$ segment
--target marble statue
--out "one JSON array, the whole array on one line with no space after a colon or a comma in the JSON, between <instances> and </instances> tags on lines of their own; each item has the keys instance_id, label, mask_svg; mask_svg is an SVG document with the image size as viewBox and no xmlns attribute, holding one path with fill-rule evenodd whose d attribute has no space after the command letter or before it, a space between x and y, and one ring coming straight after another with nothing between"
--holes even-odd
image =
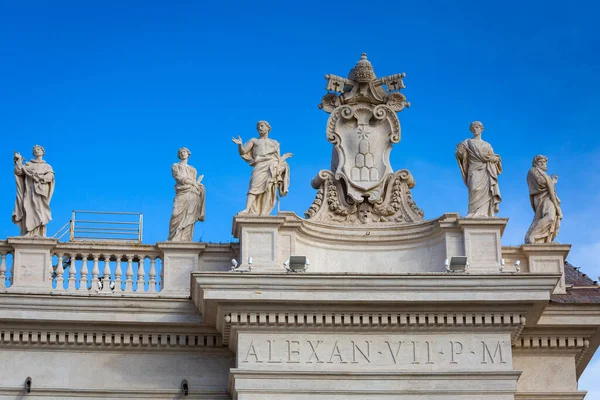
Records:
<instances>
[{"instance_id":1,"label":"marble statue","mask_svg":"<svg viewBox=\"0 0 600 400\"><path fill-rule=\"evenodd\" d=\"M365 53L346 78L334 75L326 75L328 93L324 95L319 108L330 114L326 129L327 140L334 145L330 170L321 170L311 183L318 191L314 201L305 214L306 218L316 222L345 225L376 224L400 224L416 222L423 220L423 213L413 201L410 189L415 186L415 181L408 170L393 171L389 158L392 146L400 142L400 122L396 113L410 106L401 90L404 86L404 73L377 78Z\"/></svg>"},{"instance_id":2,"label":"marble statue","mask_svg":"<svg viewBox=\"0 0 600 400\"><path fill-rule=\"evenodd\" d=\"M478 217L494 217L498 210L499 203L501 202L501 197L498 184L498 176L502 171L502 165L500 156L494 153L492 146L480 138L484 128L480 121L473 121L470 126L470 130L473 134L473 138L465 140L457 145L456 152L456 156L462 175L464 182L468 188L469 202L467 218Z\"/></svg>"},{"instance_id":3,"label":"marble statue","mask_svg":"<svg viewBox=\"0 0 600 400\"><path fill-rule=\"evenodd\" d=\"M198 221L204 221L205 213L205 189L202 183L203 175L196 179L197 175L196 169L187 163L191 153L187 148L183 147L177 152L180 162L172 164L172 175L176 182L175 188L176 194L173 205L172 215L170 220L168 241L178 241L176 242L192 241L193 236L194 224Z\"/></svg>"},{"instance_id":4,"label":"marble statue","mask_svg":"<svg viewBox=\"0 0 600 400\"><path fill-rule=\"evenodd\" d=\"M14 173L16 181L16 198L14 210L12 216L13 223L19 226L21 236L31 236L46 237L46 225L52 220L50 207L50 203L54 191L55 181L54 173L51 166L42 159L45 152L43 146L35 145L33 148L33 155L35 158L23 164L24 158L17 152L14 153Z\"/></svg>"},{"instance_id":5,"label":"marble statue","mask_svg":"<svg viewBox=\"0 0 600 400\"><path fill-rule=\"evenodd\" d=\"M555 239L558 234L562 215L559 198L557 197L555 186L558 181L558 175L552 175L550 176L546 173L547 169L547 157L542 155L538 155L533 158L532 166L527 175L527 182L529 190L531 205L535 213L533 221L525 237L525 243L529 244L536 243L550 243Z\"/></svg>"},{"instance_id":6,"label":"marble statue","mask_svg":"<svg viewBox=\"0 0 600 400\"><path fill-rule=\"evenodd\" d=\"M246 208L240 212L255 215L269 215L275 206L277 199L277 190L282 198L288 193L290 171L286 159L292 157L292 153L287 153L280 157L280 146L278 142L268 137L271 127L267 121L259 121L256 126L260 137L251 139L243 145L241 137L232 138L233 142L238 145L239 153L243 159L249 163L253 168L247 196Z\"/></svg>"}]
</instances>

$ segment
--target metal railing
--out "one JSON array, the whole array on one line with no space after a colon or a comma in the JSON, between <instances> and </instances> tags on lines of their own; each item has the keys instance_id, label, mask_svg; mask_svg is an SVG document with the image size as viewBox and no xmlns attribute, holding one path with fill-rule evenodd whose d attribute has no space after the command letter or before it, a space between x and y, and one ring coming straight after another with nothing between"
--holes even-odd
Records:
<instances>
[{"instance_id":1,"label":"metal railing","mask_svg":"<svg viewBox=\"0 0 600 400\"><path fill-rule=\"evenodd\" d=\"M143 226L143 214L132 212L114 212L74 210L70 221L61 228L53 237L60 240L69 232L69 242L78 241L95 241L99 240L110 241L142 242ZM81 220L82 214L86 215Z\"/></svg>"}]
</instances>

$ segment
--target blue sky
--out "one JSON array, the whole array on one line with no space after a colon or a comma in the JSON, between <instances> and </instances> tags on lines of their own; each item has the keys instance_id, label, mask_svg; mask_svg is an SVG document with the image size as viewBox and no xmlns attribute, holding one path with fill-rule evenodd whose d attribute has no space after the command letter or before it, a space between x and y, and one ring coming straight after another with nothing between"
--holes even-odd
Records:
<instances>
[{"instance_id":1,"label":"blue sky","mask_svg":"<svg viewBox=\"0 0 600 400\"><path fill-rule=\"evenodd\" d=\"M316 108L325 89L325 73L345 76L365 51L379 76L407 72L405 93L413 107L400 113L403 140L393 149L391 159L394 169L409 168L418 183L412 194L428 220L450 211L466 214L467 194L454 157L454 146L469 135L469 122L480 119L486 127L483 136L503 159L501 216L510 218L502 244L520 244L532 217L524 178L536 153L549 157L549 172L560 175L557 191L562 201L564 218L558 242L574 244L569 259L593 277L600 275L600 225L591 221L600 211L600 140L597 118L600 101L600 34L596 26L600 8L594 1L462 2L285 2L103 1L4 1L0 2L0 130L4 145L0 147L0 186L6 192L0 199L0 238L19 234L10 219L15 196L11 154L16 149L28 158L35 143L46 147L46 159L56 171L56 192L52 203L53 221L47 229L51 235L67 222L73 209L143 212L145 243L166 240L174 190L169 166L177 160L177 149L184 145L192 151L190 162L203 175L207 193L207 221L196 226L195 240L230 241L232 216L243 208L251 168L239 157L231 136L254 137L256 120L267 119L273 127L271 137L280 141L282 152L292 152L290 193L281 202L281 208L302 215L315 197L309 181L322 169L328 169L331 147L325 138L326 113ZM598 357L579 384L590 391L587 399L600 400L600 384L590 377L600 372Z\"/></svg>"}]
</instances>

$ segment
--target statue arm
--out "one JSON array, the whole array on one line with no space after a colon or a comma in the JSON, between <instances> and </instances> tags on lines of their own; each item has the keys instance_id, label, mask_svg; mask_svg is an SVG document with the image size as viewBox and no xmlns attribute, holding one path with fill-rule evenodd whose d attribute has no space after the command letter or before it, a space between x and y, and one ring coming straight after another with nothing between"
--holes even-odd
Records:
<instances>
[{"instance_id":1,"label":"statue arm","mask_svg":"<svg viewBox=\"0 0 600 400\"><path fill-rule=\"evenodd\" d=\"M249 140L249 141L242 145L241 142L238 146L238 150L240 155L242 155L246 154L250 152L254 146L254 143L255 139L253 138Z\"/></svg>"},{"instance_id":2,"label":"statue arm","mask_svg":"<svg viewBox=\"0 0 600 400\"><path fill-rule=\"evenodd\" d=\"M457 146L455 155L461 172L464 183L467 184L468 162L468 160L466 156L466 149L462 143L461 143Z\"/></svg>"},{"instance_id":3,"label":"statue arm","mask_svg":"<svg viewBox=\"0 0 600 400\"><path fill-rule=\"evenodd\" d=\"M549 175L545 174L544 178L546 179L550 198L554 205L557 213L557 216L562 219L562 212L560 207L560 203L557 196L555 188L555 183L551 177Z\"/></svg>"}]
</instances>

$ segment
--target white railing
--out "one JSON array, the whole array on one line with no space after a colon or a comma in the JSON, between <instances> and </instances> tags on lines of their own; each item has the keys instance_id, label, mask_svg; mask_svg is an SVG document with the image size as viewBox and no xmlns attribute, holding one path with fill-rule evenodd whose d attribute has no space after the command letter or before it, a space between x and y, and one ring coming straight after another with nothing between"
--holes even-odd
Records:
<instances>
[{"instance_id":1,"label":"white railing","mask_svg":"<svg viewBox=\"0 0 600 400\"><path fill-rule=\"evenodd\" d=\"M148 245L126 246L99 244L59 243L53 251L51 286L55 291L106 293L156 293L162 290L163 272L161 254L156 246Z\"/></svg>"}]
</instances>

